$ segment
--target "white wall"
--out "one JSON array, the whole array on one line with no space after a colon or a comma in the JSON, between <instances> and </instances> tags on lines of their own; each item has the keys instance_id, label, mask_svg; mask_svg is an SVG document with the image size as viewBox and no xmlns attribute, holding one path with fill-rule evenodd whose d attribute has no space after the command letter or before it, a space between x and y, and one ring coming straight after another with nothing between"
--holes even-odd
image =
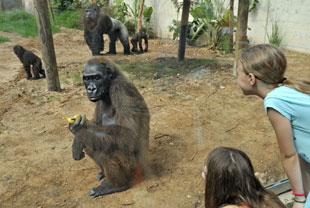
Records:
<instances>
[{"instance_id":1,"label":"white wall","mask_svg":"<svg viewBox=\"0 0 310 208\"><path fill-rule=\"evenodd\" d=\"M255 10L249 13L249 21L248 25L252 30L248 32L248 37L251 43L257 44L260 43L268 43L267 33L271 34L272 21L278 20L281 32L284 36L282 47L298 51L310 53L310 0L260 0ZM154 31L158 37L165 38L172 38L172 33L168 31L168 27L172 22L173 19L181 20L181 10L179 15L170 0L145 0L145 6L153 6L153 13L151 21ZM238 0L235 0L235 15L237 15L237 8ZM125 0L131 7L133 0ZM181 2L184 0L178 0Z\"/></svg>"},{"instance_id":2,"label":"white wall","mask_svg":"<svg viewBox=\"0 0 310 208\"><path fill-rule=\"evenodd\" d=\"M279 22L280 32L283 36L283 40L282 47L298 51L310 53L310 0L260 0L258 5L256 9L249 13L249 18L248 25L252 30L248 32L248 37L251 43L257 44L260 43L268 43L267 32L270 36L272 29L272 25L274 21ZM237 15L237 7L235 12Z\"/></svg>"},{"instance_id":3,"label":"white wall","mask_svg":"<svg viewBox=\"0 0 310 208\"><path fill-rule=\"evenodd\" d=\"M35 12L34 7L33 0L23 0L23 3L26 11L31 13L35 15Z\"/></svg>"}]
</instances>

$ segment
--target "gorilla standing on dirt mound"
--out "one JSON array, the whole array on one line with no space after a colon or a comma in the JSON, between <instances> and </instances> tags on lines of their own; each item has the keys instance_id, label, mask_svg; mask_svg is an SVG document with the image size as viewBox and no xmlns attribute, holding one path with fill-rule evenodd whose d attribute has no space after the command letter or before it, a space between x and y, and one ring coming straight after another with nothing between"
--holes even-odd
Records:
<instances>
[{"instance_id":1,"label":"gorilla standing on dirt mound","mask_svg":"<svg viewBox=\"0 0 310 208\"><path fill-rule=\"evenodd\" d=\"M32 80L38 79L40 78L40 74L42 74L42 78L45 78L45 72L42 68L42 64L41 59L30 51L25 49L21 46L19 45L15 45L13 48L13 50L16 55L19 59L23 65L24 68L27 74L27 80L29 80L34 79ZM32 71L34 75L33 79L32 77L31 68L32 65Z\"/></svg>"},{"instance_id":2,"label":"gorilla standing on dirt mound","mask_svg":"<svg viewBox=\"0 0 310 208\"><path fill-rule=\"evenodd\" d=\"M110 17L100 10L100 8L94 3L87 7L84 16L84 36L85 40L89 47L92 52L93 56L97 55L101 55L100 52L104 50L104 45L103 34L108 34L110 41L109 46L109 50L108 54L116 54L116 42L119 38L124 48L124 54L130 54L130 46L128 38L128 31L125 25L121 22L117 20Z\"/></svg>"},{"instance_id":3,"label":"gorilla standing on dirt mound","mask_svg":"<svg viewBox=\"0 0 310 208\"><path fill-rule=\"evenodd\" d=\"M145 175L149 143L149 130L150 116L148 108L142 96L133 84L122 74L114 63L105 57L98 57L89 60L86 65L83 71L83 80L89 100L96 103L94 118L93 122L87 122L85 115L77 117L74 122L69 125L69 129L75 135L72 147L72 152L74 160L80 160L85 156L84 152L94 160L102 170L96 178L100 180L104 178L99 186L90 190L88 194L94 197L123 191L129 188L136 177L140 175L141 170Z\"/></svg>"}]
</instances>

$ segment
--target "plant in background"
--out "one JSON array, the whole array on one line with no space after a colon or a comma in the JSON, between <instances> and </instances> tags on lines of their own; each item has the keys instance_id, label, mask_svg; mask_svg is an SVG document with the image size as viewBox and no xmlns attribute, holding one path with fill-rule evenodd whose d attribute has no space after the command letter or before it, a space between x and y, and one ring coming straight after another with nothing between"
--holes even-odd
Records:
<instances>
[{"instance_id":1,"label":"plant in background","mask_svg":"<svg viewBox=\"0 0 310 208\"><path fill-rule=\"evenodd\" d=\"M10 39L6 37L0 36L0 43L7 42L11 42Z\"/></svg>"},{"instance_id":2,"label":"plant in background","mask_svg":"<svg viewBox=\"0 0 310 208\"><path fill-rule=\"evenodd\" d=\"M211 48L216 49L226 47L227 37L223 38L220 36L224 35L223 31L227 31L224 29L229 26L229 17L230 13L228 1L224 0L195 0L193 4L190 8L190 15L194 18L188 25L187 44L194 44L197 39L202 35L206 35L208 41L207 43ZM172 32L173 30L173 38L175 39L179 34L179 22L173 19L173 23L169 27L169 31ZM236 26L237 17L233 18ZM179 8L180 4L176 4L176 8ZM173 3L176 3L175 0L172 0Z\"/></svg>"},{"instance_id":3,"label":"plant in background","mask_svg":"<svg viewBox=\"0 0 310 208\"><path fill-rule=\"evenodd\" d=\"M272 31L270 36L267 32L267 38L268 36L269 43L275 45L279 47L281 44L283 39L283 35L281 34L279 26L278 21L274 21L272 24Z\"/></svg>"},{"instance_id":4,"label":"plant in background","mask_svg":"<svg viewBox=\"0 0 310 208\"><path fill-rule=\"evenodd\" d=\"M36 22L36 18L34 15L22 10L10 10L12 11L1 12L0 15L0 31L9 32L13 32L18 34L22 36L23 37L33 37L38 36L38 30ZM51 26L53 34L58 32L60 30L53 24L55 23L51 22Z\"/></svg>"},{"instance_id":5,"label":"plant in background","mask_svg":"<svg viewBox=\"0 0 310 208\"><path fill-rule=\"evenodd\" d=\"M139 4L139 0L134 0L132 8L126 3L122 0L115 0L112 9L113 16L114 18L119 20L124 23L127 28L130 35L136 34L135 33L137 25L138 11ZM151 16L153 12L153 8L151 7L145 7L144 10L143 15L143 19L146 24L146 26L148 33L151 33L151 28L150 24Z\"/></svg>"},{"instance_id":6,"label":"plant in background","mask_svg":"<svg viewBox=\"0 0 310 208\"><path fill-rule=\"evenodd\" d=\"M179 37L180 33L181 22L174 19L172 24L170 26L169 24L168 30L169 28L169 32L173 32L173 40L177 39Z\"/></svg>"},{"instance_id":7,"label":"plant in background","mask_svg":"<svg viewBox=\"0 0 310 208\"><path fill-rule=\"evenodd\" d=\"M156 36L154 32L153 31L152 27L150 23L152 14L153 12L153 8L151 7L145 7L143 13L143 19L145 23L145 26L144 27L146 28L147 32L149 38L155 38Z\"/></svg>"},{"instance_id":8,"label":"plant in background","mask_svg":"<svg viewBox=\"0 0 310 208\"><path fill-rule=\"evenodd\" d=\"M250 0L249 11L250 12L255 9L257 5L259 2L258 0Z\"/></svg>"}]
</instances>

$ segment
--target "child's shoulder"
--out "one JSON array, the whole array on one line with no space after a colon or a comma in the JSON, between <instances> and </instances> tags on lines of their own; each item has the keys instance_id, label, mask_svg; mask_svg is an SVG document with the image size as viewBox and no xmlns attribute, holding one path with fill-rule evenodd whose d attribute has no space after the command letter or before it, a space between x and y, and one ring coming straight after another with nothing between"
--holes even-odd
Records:
<instances>
[{"instance_id":1,"label":"child's shoulder","mask_svg":"<svg viewBox=\"0 0 310 208\"><path fill-rule=\"evenodd\" d=\"M279 86L281 87L277 87L270 92L268 93L266 97L283 97L281 98L289 97L287 98L298 96L298 97L301 96L306 96L306 94L299 91L291 87L285 86Z\"/></svg>"}]
</instances>

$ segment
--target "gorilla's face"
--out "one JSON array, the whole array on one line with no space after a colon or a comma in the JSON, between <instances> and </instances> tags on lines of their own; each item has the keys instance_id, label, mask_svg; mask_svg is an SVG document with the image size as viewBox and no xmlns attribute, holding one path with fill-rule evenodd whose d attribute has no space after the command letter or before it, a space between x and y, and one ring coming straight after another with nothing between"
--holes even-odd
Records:
<instances>
[{"instance_id":1,"label":"gorilla's face","mask_svg":"<svg viewBox=\"0 0 310 208\"><path fill-rule=\"evenodd\" d=\"M141 35L141 37L145 37L146 35L146 29L142 28L140 31Z\"/></svg>"},{"instance_id":2,"label":"gorilla's face","mask_svg":"<svg viewBox=\"0 0 310 208\"><path fill-rule=\"evenodd\" d=\"M91 4L93 5L90 5L90 6L86 8L85 13L85 18L88 20L96 20L97 17L99 12L99 8L95 5Z\"/></svg>"},{"instance_id":3,"label":"gorilla's face","mask_svg":"<svg viewBox=\"0 0 310 208\"><path fill-rule=\"evenodd\" d=\"M92 65L87 64L83 71L83 79L89 100L93 102L97 102L98 100L102 99L107 95L108 95L111 84L112 79L112 75L111 71L106 65L100 64L90 64Z\"/></svg>"},{"instance_id":4,"label":"gorilla's face","mask_svg":"<svg viewBox=\"0 0 310 208\"><path fill-rule=\"evenodd\" d=\"M15 45L13 48L14 53L18 56L18 55L22 55L24 52L24 48L23 47L19 45Z\"/></svg>"}]
</instances>

